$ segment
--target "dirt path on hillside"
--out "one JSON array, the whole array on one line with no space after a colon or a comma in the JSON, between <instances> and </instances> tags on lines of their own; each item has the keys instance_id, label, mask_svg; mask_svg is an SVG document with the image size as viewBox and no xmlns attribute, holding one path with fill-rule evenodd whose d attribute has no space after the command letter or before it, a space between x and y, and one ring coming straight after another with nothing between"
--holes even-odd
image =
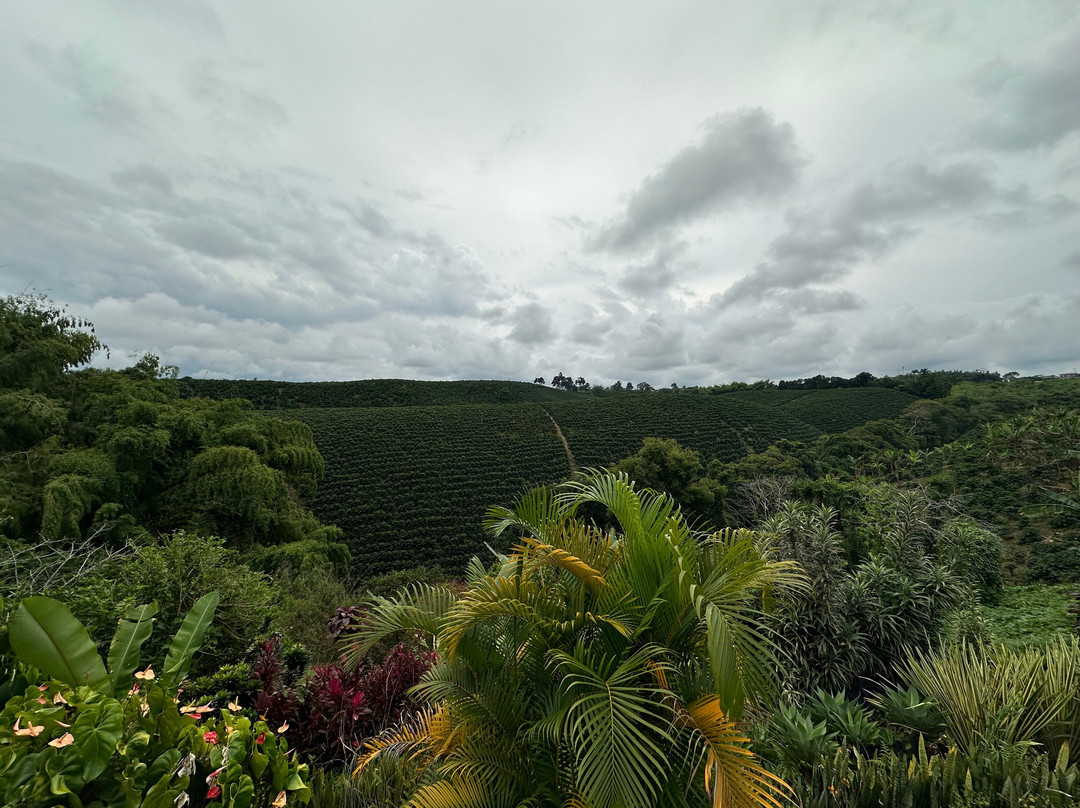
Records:
<instances>
[{"instance_id":1,"label":"dirt path on hillside","mask_svg":"<svg viewBox=\"0 0 1080 808\"><path fill-rule=\"evenodd\" d=\"M569 445L559 425L546 409L542 408L553 424L557 435L559 439L562 443L566 453L571 474L576 474L580 469L576 462Z\"/></svg>"}]
</instances>

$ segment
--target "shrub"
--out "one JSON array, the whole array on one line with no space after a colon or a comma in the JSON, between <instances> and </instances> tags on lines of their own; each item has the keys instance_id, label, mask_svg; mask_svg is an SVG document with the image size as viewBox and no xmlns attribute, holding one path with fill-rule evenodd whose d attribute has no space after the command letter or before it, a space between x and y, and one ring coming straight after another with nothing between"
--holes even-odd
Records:
<instances>
[{"instance_id":1,"label":"shrub","mask_svg":"<svg viewBox=\"0 0 1080 808\"><path fill-rule=\"evenodd\" d=\"M264 721L252 725L247 718L226 713L200 721L204 714L180 707L175 697L154 680L143 681L117 700L87 687L75 688L55 680L43 680L28 687L21 697L11 698L0 715L0 796L5 806L33 808L79 805L182 805L188 799L197 806L220 796L224 805L246 805L267 808L280 796L306 804L310 796L306 767L289 760L286 741L276 739ZM229 755L227 766L223 756L227 747Z\"/></svg>"},{"instance_id":2,"label":"shrub","mask_svg":"<svg viewBox=\"0 0 1080 808\"><path fill-rule=\"evenodd\" d=\"M1080 581L1080 534L1071 534L1054 541L1043 541L1033 545L1027 572L1029 582L1060 583L1072 583Z\"/></svg>"},{"instance_id":3,"label":"shrub","mask_svg":"<svg viewBox=\"0 0 1080 808\"><path fill-rule=\"evenodd\" d=\"M254 670L263 687L256 700L256 708L262 714L288 728L285 732L299 753L312 763L323 765L346 765L360 749L364 741L399 721L412 704L407 694L432 664L434 655L420 655L401 644L392 650L381 664L373 666L362 663L350 665L341 660L331 664L316 666L296 687L290 687L284 675L285 665L280 656L280 644L273 641L264 644Z\"/></svg>"},{"instance_id":4,"label":"shrub","mask_svg":"<svg viewBox=\"0 0 1080 808\"><path fill-rule=\"evenodd\" d=\"M940 560L949 565L987 602L995 602L1000 593L1003 583L1002 561L1003 551L1002 541L996 533L980 527L971 521L958 519L947 523L938 536L935 549Z\"/></svg>"},{"instance_id":5,"label":"shrub","mask_svg":"<svg viewBox=\"0 0 1080 808\"><path fill-rule=\"evenodd\" d=\"M293 568L284 568L275 578L273 585L278 611L271 624L273 630L303 644L309 650L311 661L316 664L325 664L333 661L338 655L336 639L327 632L327 623L338 609L356 601L354 595L330 568L316 567L300 571Z\"/></svg>"},{"instance_id":6,"label":"shrub","mask_svg":"<svg viewBox=\"0 0 1080 808\"><path fill-rule=\"evenodd\" d=\"M225 547L223 538L178 531L138 548L122 572L128 597L131 602L157 602L159 607L157 625L149 644L149 648L160 650L177 627L183 615L198 598L212 590L220 594L217 618L207 637L196 673L207 673L223 665L242 661L253 638L263 632L274 612L274 595L266 577L251 570L236 552Z\"/></svg>"}]
</instances>

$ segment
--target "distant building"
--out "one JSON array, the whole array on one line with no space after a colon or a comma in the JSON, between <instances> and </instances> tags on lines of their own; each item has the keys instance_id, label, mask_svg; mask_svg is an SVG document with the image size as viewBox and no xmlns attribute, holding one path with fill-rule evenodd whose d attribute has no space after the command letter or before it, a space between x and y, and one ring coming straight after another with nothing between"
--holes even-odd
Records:
<instances>
[{"instance_id":1,"label":"distant building","mask_svg":"<svg viewBox=\"0 0 1080 808\"><path fill-rule=\"evenodd\" d=\"M1080 373L1076 372L1071 372L1067 373L1060 374L1060 378L1065 379L1075 379L1080 378Z\"/></svg>"}]
</instances>

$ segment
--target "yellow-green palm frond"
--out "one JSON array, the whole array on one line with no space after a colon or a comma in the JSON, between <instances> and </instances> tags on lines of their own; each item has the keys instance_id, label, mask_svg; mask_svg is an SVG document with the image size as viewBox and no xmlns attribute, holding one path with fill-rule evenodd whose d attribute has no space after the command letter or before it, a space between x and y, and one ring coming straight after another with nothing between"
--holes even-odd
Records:
<instances>
[{"instance_id":1,"label":"yellow-green palm frond","mask_svg":"<svg viewBox=\"0 0 1080 808\"><path fill-rule=\"evenodd\" d=\"M423 786L410 798L403 808L491 808L506 798L490 783L481 777L459 775Z\"/></svg>"},{"instance_id":2,"label":"yellow-green palm frond","mask_svg":"<svg viewBox=\"0 0 1080 808\"><path fill-rule=\"evenodd\" d=\"M696 731L704 741L707 751L705 771L705 788L711 793L713 808L781 808L781 798L791 794L791 789L784 781L762 767L748 746L750 741L724 711L720 699L714 694L709 694L684 707L680 712L680 724Z\"/></svg>"},{"instance_id":3,"label":"yellow-green palm frond","mask_svg":"<svg viewBox=\"0 0 1080 808\"><path fill-rule=\"evenodd\" d=\"M576 763L574 785L583 798L599 808L623 805L651 805L665 786L668 768L667 753L673 716L669 702L670 693L657 686L649 670L650 663L657 664L664 649L647 645L631 657L621 660L598 656L579 644L572 655L562 651L550 651L551 662L562 675L565 691L572 699L561 722Z\"/></svg>"},{"instance_id":4,"label":"yellow-green palm frond","mask_svg":"<svg viewBox=\"0 0 1080 808\"><path fill-rule=\"evenodd\" d=\"M478 625L491 620L513 619L521 621L542 634L550 633L553 620L561 614L561 599L554 590L541 586L539 582L517 575L485 577L462 596L446 616L439 645L449 660L454 658L467 634Z\"/></svg>"},{"instance_id":5,"label":"yellow-green palm frond","mask_svg":"<svg viewBox=\"0 0 1080 808\"><path fill-rule=\"evenodd\" d=\"M509 531L521 531L543 539L547 538L550 532L558 527L572 512L573 508L560 500L553 489L548 486L539 486L528 491L519 498L512 508L497 506L489 508L482 521L483 529L490 535L497 537Z\"/></svg>"},{"instance_id":6,"label":"yellow-green palm frond","mask_svg":"<svg viewBox=\"0 0 1080 808\"><path fill-rule=\"evenodd\" d=\"M433 640L441 633L444 619L458 600L457 592L448 587L417 583L399 590L393 597L374 597L366 601L364 615L355 632L348 634L342 641L342 646L348 662L355 662L362 658L375 644L389 636L402 632L411 632L425 635Z\"/></svg>"},{"instance_id":7,"label":"yellow-green palm frond","mask_svg":"<svg viewBox=\"0 0 1080 808\"><path fill-rule=\"evenodd\" d=\"M607 584L601 572L579 557L565 550L536 538L527 536L521 539L514 551L529 555L534 554L538 561L544 564L553 566L570 574L589 589L594 590Z\"/></svg>"},{"instance_id":8,"label":"yellow-green palm frond","mask_svg":"<svg viewBox=\"0 0 1080 808\"><path fill-rule=\"evenodd\" d=\"M426 764L448 750L460 733L455 732L448 712L443 708L433 711L425 709L414 718L388 730L366 742L364 749L353 772L353 777L357 776L370 764L377 759L390 757L407 760L422 758Z\"/></svg>"}]
</instances>

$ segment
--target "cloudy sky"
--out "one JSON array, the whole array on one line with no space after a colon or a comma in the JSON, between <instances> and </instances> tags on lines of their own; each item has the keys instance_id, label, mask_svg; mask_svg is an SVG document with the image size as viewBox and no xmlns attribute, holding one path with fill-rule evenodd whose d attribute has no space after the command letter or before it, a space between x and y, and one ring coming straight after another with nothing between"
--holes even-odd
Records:
<instances>
[{"instance_id":1,"label":"cloudy sky","mask_svg":"<svg viewBox=\"0 0 1080 808\"><path fill-rule=\"evenodd\" d=\"M1080 5L1074 0L768 0L764 2L582 0L429 2L125 0L7 0L0 32L0 294L39 289L92 321L120 365L135 351L152 350L187 375L303 379L387 378L530 378L562 371L607 384L620 380L688 384L933 367L1062 372L1080 365Z\"/></svg>"}]
</instances>

